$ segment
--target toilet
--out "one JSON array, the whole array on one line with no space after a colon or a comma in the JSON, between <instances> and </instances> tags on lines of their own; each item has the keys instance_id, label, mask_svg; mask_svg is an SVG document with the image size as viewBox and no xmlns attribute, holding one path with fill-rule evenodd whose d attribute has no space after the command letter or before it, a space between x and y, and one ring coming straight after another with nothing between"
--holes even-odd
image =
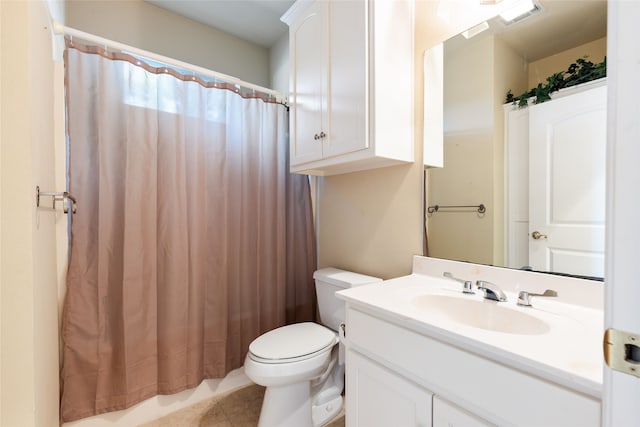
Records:
<instances>
[{"instance_id":1,"label":"toilet","mask_svg":"<svg viewBox=\"0 0 640 427\"><path fill-rule=\"evenodd\" d=\"M344 303L334 296L336 291L361 285L380 282L381 279L334 268L326 268L315 271L314 277L321 324L306 322L288 325L270 331L257 338L250 344L244 365L245 374L254 382L266 387L258 427L317 427L327 422L341 411L343 404L342 392L344 387L344 348L338 333L344 321L345 312Z\"/></svg>"}]
</instances>

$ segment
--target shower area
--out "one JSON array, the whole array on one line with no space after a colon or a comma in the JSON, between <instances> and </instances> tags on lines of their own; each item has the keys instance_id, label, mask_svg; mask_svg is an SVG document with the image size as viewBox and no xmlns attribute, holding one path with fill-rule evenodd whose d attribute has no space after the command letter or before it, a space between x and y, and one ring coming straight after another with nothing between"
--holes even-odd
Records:
<instances>
[{"instance_id":1,"label":"shower area","mask_svg":"<svg viewBox=\"0 0 640 427\"><path fill-rule=\"evenodd\" d=\"M42 192L44 205L49 194L68 207L68 268L61 291L61 420L69 426L116 422L137 424L145 418L122 410L146 405L148 414L176 408L247 383L241 368L249 343L260 334L284 324L314 319L316 310L312 276L316 266L315 243L309 182L306 176L288 174L288 110L285 100L276 92L228 76L59 25L56 31L64 36L64 93L66 117L66 191L62 194Z\"/></svg>"}]
</instances>

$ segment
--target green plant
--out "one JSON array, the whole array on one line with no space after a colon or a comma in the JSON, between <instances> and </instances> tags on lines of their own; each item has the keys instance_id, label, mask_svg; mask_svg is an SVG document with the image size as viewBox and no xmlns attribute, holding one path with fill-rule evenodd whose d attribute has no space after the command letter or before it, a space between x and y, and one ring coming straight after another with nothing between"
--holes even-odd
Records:
<instances>
[{"instance_id":1,"label":"green plant","mask_svg":"<svg viewBox=\"0 0 640 427\"><path fill-rule=\"evenodd\" d=\"M505 98L505 103L512 103L521 107L527 106L529 97L535 97L534 103L538 104L550 100L552 93L561 89L598 79L606 76L606 56L602 62L596 64L587 60L586 56L578 59L568 67L566 71L555 73L548 77L545 84L540 83L536 87L524 92L518 96L514 96L511 90L508 91Z\"/></svg>"}]
</instances>

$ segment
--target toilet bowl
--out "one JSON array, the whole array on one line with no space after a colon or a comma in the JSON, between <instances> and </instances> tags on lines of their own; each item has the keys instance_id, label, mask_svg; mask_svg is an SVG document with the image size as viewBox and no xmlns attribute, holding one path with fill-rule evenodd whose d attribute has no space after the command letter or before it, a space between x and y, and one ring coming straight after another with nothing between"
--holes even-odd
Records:
<instances>
[{"instance_id":1,"label":"toilet bowl","mask_svg":"<svg viewBox=\"0 0 640 427\"><path fill-rule=\"evenodd\" d=\"M318 324L306 322L286 326L270 331L252 342L244 364L245 373L254 382L266 387L259 423L259 427L276 426L310 426L321 425L322 419L314 423L312 417L311 380L321 378L329 369L337 364L337 352L333 350L338 339L334 332ZM324 411L328 418L336 414L341 409L341 404L333 404L329 411ZM341 390L330 400L340 396Z\"/></svg>"},{"instance_id":2,"label":"toilet bowl","mask_svg":"<svg viewBox=\"0 0 640 427\"><path fill-rule=\"evenodd\" d=\"M306 322L284 326L268 332L255 339L250 345L245 361L244 368L246 375L254 382L266 387L258 427L316 427L325 423L339 413L343 406L342 392L344 388L344 350L337 332L344 321L344 304L335 297L335 292L347 288L381 281L381 279L332 268L317 270L314 275L321 324Z\"/></svg>"}]
</instances>

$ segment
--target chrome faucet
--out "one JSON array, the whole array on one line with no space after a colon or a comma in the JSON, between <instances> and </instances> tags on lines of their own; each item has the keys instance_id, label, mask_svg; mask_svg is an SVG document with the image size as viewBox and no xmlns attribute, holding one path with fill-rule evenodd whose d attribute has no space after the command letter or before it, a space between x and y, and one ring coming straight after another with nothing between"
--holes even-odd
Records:
<instances>
[{"instance_id":1,"label":"chrome faucet","mask_svg":"<svg viewBox=\"0 0 640 427\"><path fill-rule=\"evenodd\" d=\"M477 289L484 291L484 298L496 301L503 302L507 300L506 296L498 286L490 282L484 281L479 279L476 283Z\"/></svg>"},{"instance_id":2,"label":"chrome faucet","mask_svg":"<svg viewBox=\"0 0 640 427\"><path fill-rule=\"evenodd\" d=\"M454 277L451 272L444 272L443 275L445 277L463 284L463 288L462 292L468 294L474 294L472 281L465 280Z\"/></svg>"},{"instance_id":3,"label":"chrome faucet","mask_svg":"<svg viewBox=\"0 0 640 427\"><path fill-rule=\"evenodd\" d=\"M532 293L525 291L519 291L517 305L521 306L530 307L532 306L530 301L531 297L557 297L557 291L547 289L542 293Z\"/></svg>"}]
</instances>

